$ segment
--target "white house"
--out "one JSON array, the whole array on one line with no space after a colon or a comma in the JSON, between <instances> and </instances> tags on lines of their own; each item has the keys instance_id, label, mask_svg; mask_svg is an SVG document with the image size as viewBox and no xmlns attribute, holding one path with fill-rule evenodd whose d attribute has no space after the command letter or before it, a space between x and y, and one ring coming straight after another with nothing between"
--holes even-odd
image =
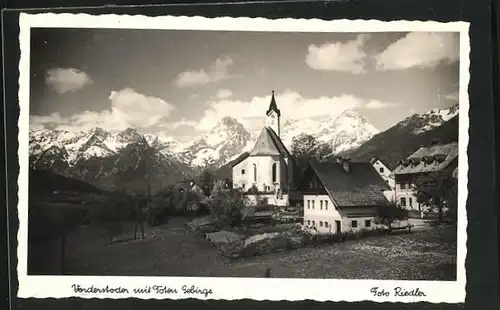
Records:
<instances>
[{"instance_id":1,"label":"white house","mask_svg":"<svg viewBox=\"0 0 500 310\"><path fill-rule=\"evenodd\" d=\"M375 227L374 219L378 206L387 206L389 202L383 192L391 189L369 162L351 162L347 160L339 160L335 162L327 162L311 161L305 171L303 188L304 196L304 225L315 229L320 233L334 233L358 230L364 228L370 229Z\"/></svg>"},{"instance_id":2,"label":"white house","mask_svg":"<svg viewBox=\"0 0 500 310\"><path fill-rule=\"evenodd\" d=\"M255 203L258 196L262 198L267 198L269 204L280 206L287 206L289 203L289 193L294 181L294 162L292 157L280 138L280 121L281 113L277 106L273 91L269 108L266 113L264 125L252 151L246 156L242 156L237 162L233 163L232 172L232 176L233 188L238 188L247 192L247 197L251 203Z\"/></svg>"},{"instance_id":3,"label":"white house","mask_svg":"<svg viewBox=\"0 0 500 310\"><path fill-rule=\"evenodd\" d=\"M430 146L421 148L407 158L399 161L398 165L394 170L395 179L396 183L395 190L396 201L402 206L410 210L420 211L422 216L422 212L427 212L426 208L417 202L417 198L413 186L415 179L426 174L445 171L448 170L452 174L458 164L458 142L454 142L447 144L439 144L435 143Z\"/></svg>"},{"instance_id":4,"label":"white house","mask_svg":"<svg viewBox=\"0 0 500 310\"><path fill-rule=\"evenodd\" d=\"M370 162L379 175L380 175L389 186L390 190L385 191L384 194L389 201L395 201L396 197L395 196L395 178L393 172L390 167L390 166L383 162L378 157L374 157L370 159Z\"/></svg>"}]
</instances>

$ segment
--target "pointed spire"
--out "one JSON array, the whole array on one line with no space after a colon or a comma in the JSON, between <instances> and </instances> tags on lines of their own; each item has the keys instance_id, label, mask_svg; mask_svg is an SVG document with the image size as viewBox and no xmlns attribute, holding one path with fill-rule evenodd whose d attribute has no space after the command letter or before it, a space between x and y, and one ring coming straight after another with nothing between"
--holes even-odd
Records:
<instances>
[{"instance_id":1,"label":"pointed spire","mask_svg":"<svg viewBox=\"0 0 500 310\"><path fill-rule=\"evenodd\" d=\"M269 108L266 113L266 115L269 115L271 111L275 111L279 117L281 114L279 109L278 109L274 94L274 89L272 92L272 96Z\"/></svg>"}]
</instances>

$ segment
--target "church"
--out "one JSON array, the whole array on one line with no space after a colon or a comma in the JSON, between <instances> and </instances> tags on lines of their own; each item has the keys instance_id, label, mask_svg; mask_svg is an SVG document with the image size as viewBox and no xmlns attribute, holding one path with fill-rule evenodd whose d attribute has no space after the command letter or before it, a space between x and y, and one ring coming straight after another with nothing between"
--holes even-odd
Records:
<instances>
[{"instance_id":1,"label":"church","mask_svg":"<svg viewBox=\"0 0 500 310\"><path fill-rule=\"evenodd\" d=\"M261 198L267 198L268 204L279 206L287 206L289 203L289 195L294 185L294 171L295 167L293 158L283 143L280 137L280 126L281 112L278 108L273 90L269 107L265 115L264 125L257 140L253 149L245 156L233 164L232 169L233 188L238 188L246 192L250 203L256 203L257 195Z\"/></svg>"}]
</instances>

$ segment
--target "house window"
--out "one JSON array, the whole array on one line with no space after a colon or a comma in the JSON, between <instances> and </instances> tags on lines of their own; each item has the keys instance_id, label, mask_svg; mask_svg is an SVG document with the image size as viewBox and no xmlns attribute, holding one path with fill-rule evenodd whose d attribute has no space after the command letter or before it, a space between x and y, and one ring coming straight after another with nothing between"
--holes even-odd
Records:
<instances>
[{"instance_id":1,"label":"house window","mask_svg":"<svg viewBox=\"0 0 500 310\"><path fill-rule=\"evenodd\" d=\"M273 183L276 182L277 178L277 164L275 163L273 163L272 168L272 181Z\"/></svg>"},{"instance_id":2,"label":"house window","mask_svg":"<svg viewBox=\"0 0 500 310\"><path fill-rule=\"evenodd\" d=\"M406 198L405 197L401 197L400 199L400 203L402 207L406 207Z\"/></svg>"},{"instance_id":3,"label":"house window","mask_svg":"<svg viewBox=\"0 0 500 310\"><path fill-rule=\"evenodd\" d=\"M325 210L328 210L328 202L329 201L325 200Z\"/></svg>"},{"instance_id":4,"label":"house window","mask_svg":"<svg viewBox=\"0 0 500 310\"><path fill-rule=\"evenodd\" d=\"M312 224L312 226L315 227L315 221L313 219Z\"/></svg>"},{"instance_id":5,"label":"house window","mask_svg":"<svg viewBox=\"0 0 500 310\"><path fill-rule=\"evenodd\" d=\"M323 210L323 200L321 200L320 203L320 210Z\"/></svg>"},{"instance_id":6,"label":"house window","mask_svg":"<svg viewBox=\"0 0 500 310\"><path fill-rule=\"evenodd\" d=\"M325 227L328 228L329 228L329 223L325 221L324 224Z\"/></svg>"},{"instance_id":7,"label":"house window","mask_svg":"<svg viewBox=\"0 0 500 310\"><path fill-rule=\"evenodd\" d=\"M382 166L380 169L379 167L379 172L382 173L384 172L384 168Z\"/></svg>"},{"instance_id":8,"label":"house window","mask_svg":"<svg viewBox=\"0 0 500 310\"><path fill-rule=\"evenodd\" d=\"M253 170L254 178L254 182L258 181L257 180L257 169L256 164L253 164Z\"/></svg>"},{"instance_id":9,"label":"house window","mask_svg":"<svg viewBox=\"0 0 500 310\"><path fill-rule=\"evenodd\" d=\"M242 175L246 174L245 173L245 169L242 169L241 172Z\"/></svg>"},{"instance_id":10,"label":"house window","mask_svg":"<svg viewBox=\"0 0 500 310\"><path fill-rule=\"evenodd\" d=\"M311 222L310 220L307 220L307 225L310 226Z\"/></svg>"},{"instance_id":11,"label":"house window","mask_svg":"<svg viewBox=\"0 0 500 310\"><path fill-rule=\"evenodd\" d=\"M369 220L365 220L365 227L371 227L371 221Z\"/></svg>"},{"instance_id":12,"label":"house window","mask_svg":"<svg viewBox=\"0 0 500 310\"><path fill-rule=\"evenodd\" d=\"M409 206L412 207L412 197L409 197Z\"/></svg>"},{"instance_id":13,"label":"house window","mask_svg":"<svg viewBox=\"0 0 500 310\"><path fill-rule=\"evenodd\" d=\"M401 189L406 189L406 184L405 183L401 183L400 186Z\"/></svg>"},{"instance_id":14,"label":"house window","mask_svg":"<svg viewBox=\"0 0 500 310\"><path fill-rule=\"evenodd\" d=\"M352 228L357 228L358 224L356 220L352 220L351 224Z\"/></svg>"},{"instance_id":15,"label":"house window","mask_svg":"<svg viewBox=\"0 0 500 310\"><path fill-rule=\"evenodd\" d=\"M312 200L312 208L314 211L315 205L315 200Z\"/></svg>"},{"instance_id":16,"label":"house window","mask_svg":"<svg viewBox=\"0 0 500 310\"><path fill-rule=\"evenodd\" d=\"M310 209L310 205L311 201L309 200L307 200L307 205L308 209Z\"/></svg>"},{"instance_id":17,"label":"house window","mask_svg":"<svg viewBox=\"0 0 500 310\"><path fill-rule=\"evenodd\" d=\"M244 182L241 186L242 189L245 189L245 184Z\"/></svg>"},{"instance_id":18,"label":"house window","mask_svg":"<svg viewBox=\"0 0 500 310\"><path fill-rule=\"evenodd\" d=\"M321 220L319 223L320 228L321 227L323 227L323 222Z\"/></svg>"}]
</instances>

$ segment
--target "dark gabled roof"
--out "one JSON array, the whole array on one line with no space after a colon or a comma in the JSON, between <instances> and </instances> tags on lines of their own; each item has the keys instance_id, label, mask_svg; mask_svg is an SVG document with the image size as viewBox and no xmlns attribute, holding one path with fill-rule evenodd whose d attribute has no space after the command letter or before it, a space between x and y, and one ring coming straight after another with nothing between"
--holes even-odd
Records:
<instances>
[{"instance_id":1,"label":"dark gabled roof","mask_svg":"<svg viewBox=\"0 0 500 310\"><path fill-rule=\"evenodd\" d=\"M452 143L441 145L433 145L429 147L422 147L406 159L400 160L399 165L394 169L394 174L409 174L441 171L450 165L450 163L458 157L458 142L452 142Z\"/></svg>"},{"instance_id":2,"label":"dark gabled roof","mask_svg":"<svg viewBox=\"0 0 500 310\"><path fill-rule=\"evenodd\" d=\"M314 171L328 193L330 197L339 208L346 207L369 207L381 205L385 205L389 203L382 191L390 190L389 186L376 171L370 162L350 162L350 171L346 172L343 167L343 164L338 162L328 162L310 161L310 166Z\"/></svg>"},{"instance_id":3,"label":"dark gabled roof","mask_svg":"<svg viewBox=\"0 0 500 310\"><path fill-rule=\"evenodd\" d=\"M267 116L268 114L269 116L270 112L275 111L279 117L280 116L281 116L280 110L278 109L274 94L274 90L273 89L272 94L270 105L266 113Z\"/></svg>"}]
</instances>

